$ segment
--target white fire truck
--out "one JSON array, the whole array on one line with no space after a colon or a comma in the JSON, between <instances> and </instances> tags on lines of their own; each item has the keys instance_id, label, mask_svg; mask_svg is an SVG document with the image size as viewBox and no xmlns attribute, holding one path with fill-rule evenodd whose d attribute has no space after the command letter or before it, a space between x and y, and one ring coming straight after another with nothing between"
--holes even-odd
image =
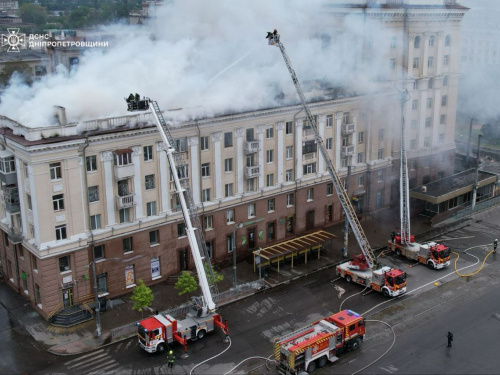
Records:
<instances>
[{"instance_id":1,"label":"white fire truck","mask_svg":"<svg viewBox=\"0 0 500 375\"><path fill-rule=\"evenodd\" d=\"M296 375L304 371L310 373L314 372L317 368L322 368L329 362L334 362L338 360L338 356L343 352L357 350L360 346L365 335L365 322L363 317L352 311L346 310L337 313L308 325L298 330L279 338L274 339L274 353L275 359L278 365L278 370L281 374L288 375Z\"/></svg>"},{"instance_id":2,"label":"white fire truck","mask_svg":"<svg viewBox=\"0 0 500 375\"><path fill-rule=\"evenodd\" d=\"M187 352L187 340L194 340L203 338L205 334L212 331L217 327L221 328L227 336L228 332L227 322L223 323L220 315L215 312L216 305L213 299L218 295L215 279L203 236L200 225L196 207L193 202L186 176L177 166L178 161L181 157L175 147L175 143L171 135L167 124L156 101L146 98L142 100L138 98L134 100L126 99L129 111L144 110L150 109L163 140L170 167L171 175L174 181L178 199L186 226L186 231L197 272L203 298L194 298L193 309L183 320L178 320L168 315L156 315L137 322L139 343L142 348L149 352L163 352L169 343L176 341L182 344ZM211 283L207 276L209 272Z\"/></svg>"}]
</instances>

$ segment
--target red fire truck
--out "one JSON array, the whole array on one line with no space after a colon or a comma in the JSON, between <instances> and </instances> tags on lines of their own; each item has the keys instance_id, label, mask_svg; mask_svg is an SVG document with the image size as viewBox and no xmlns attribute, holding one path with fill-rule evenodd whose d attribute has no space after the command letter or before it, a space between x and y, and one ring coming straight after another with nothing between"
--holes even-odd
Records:
<instances>
[{"instance_id":1,"label":"red fire truck","mask_svg":"<svg viewBox=\"0 0 500 375\"><path fill-rule=\"evenodd\" d=\"M344 310L308 325L296 331L274 340L274 352L275 358L278 364L278 369L281 374L288 375L296 375L304 371L311 373L317 369L323 367L329 362L335 362L342 352L357 350L361 344L365 334L365 322L362 316L350 310Z\"/></svg>"},{"instance_id":2,"label":"red fire truck","mask_svg":"<svg viewBox=\"0 0 500 375\"><path fill-rule=\"evenodd\" d=\"M413 236L410 237L410 241L407 243L402 243L400 234L391 236L395 240L389 240L388 245L388 249L395 253L396 255L405 257L409 259L418 261L420 263L425 264L431 269L441 269L450 265L451 251L449 247L444 244L439 244L434 242L430 242L422 244L413 241Z\"/></svg>"}]
</instances>

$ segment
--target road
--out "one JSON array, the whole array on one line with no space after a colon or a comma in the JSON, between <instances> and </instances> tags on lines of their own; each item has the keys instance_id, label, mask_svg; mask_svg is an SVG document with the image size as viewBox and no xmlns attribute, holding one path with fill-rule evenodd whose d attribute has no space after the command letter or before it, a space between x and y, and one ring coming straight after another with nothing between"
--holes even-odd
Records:
<instances>
[{"instance_id":1,"label":"road","mask_svg":"<svg viewBox=\"0 0 500 375\"><path fill-rule=\"evenodd\" d=\"M319 272L221 308L220 314L230 323L231 346L223 342L224 336L217 332L189 345L189 358L181 358L183 353L179 345L172 346L177 358L174 374L224 374L249 357L270 357L273 353L272 339L341 309L348 308L363 314L368 319L366 340L359 351L345 354L337 362L317 371L318 374L380 373L400 374L415 373L498 373L500 368L500 356L496 354L496 338L500 333L500 296L498 274L500 253L487 258L483 269L472 277L459 277L454 270L454 264L445 270L434 270L391 255L381 259L382 263L402 268L408 273L408 293L400 298L388 299L377 293L363 291L362 286L350 284L336 277L333 268ZM27 347L36 354L37 363L44 363L37 370L44 373L100 373L160 374L167 373L165 356L148 354L139 348L136 337L104 348L93 353L70 357L44 357L36 343L28 346L24 340L10 350L14 356L7 368L15 372L27 371L22 362L23 349ZM457 267L463 275L479 268L493 241L492 233L500 233L500 208L478 216L476 221L470 221L469 225L442 238L459 255ZM264 359L256 358L243 362L234 373L274 374L276 369L266 369ZM365 370L362 369L376 360L391 347L394 337L391 329L378 321L385 321L395 332L395 344L388 353ZM449 330L454 333L453 348L446 348L446 334ZM343 288L346 292L340 297L335 286ZM194 368L199 363L208 359L206 363Z\"/></svg>"}]
</instances>

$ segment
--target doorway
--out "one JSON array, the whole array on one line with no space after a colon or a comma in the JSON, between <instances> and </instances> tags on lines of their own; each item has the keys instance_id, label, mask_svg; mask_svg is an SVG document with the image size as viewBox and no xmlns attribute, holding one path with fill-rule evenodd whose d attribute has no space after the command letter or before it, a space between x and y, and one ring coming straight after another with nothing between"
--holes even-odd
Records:
<instances>
[{"instance_id":1,"label":"doorway","mask_svg":"<svg viewBox=\"0 0 500 375\"><path fill-rule=\"evenodd\" d=\"M63 298L63 302L64 308L70 307L73 306L73 288L66 288L62 290Z\"/></svg>"},{"instance_id":2,"label":"doorway","mask_svg":"<svg viewBox=\"0 0 500 375\"><path fill-rule=\"evenodd\" d=\"M314 219L315 211L313 210L306 212L306 231L313 230L315 226L314 225Z\"/></svg>"},{"instance_id":3,"label":"doorway","mask_svg":"<svg viewBox=\"0 0 500 375\"><path fill-rule=\"evenodd\" d=\"M180 272L184 271L188 269L188 258L187 249L184 249L179 251L179 256Z\"/></svg>"},{"instance_id":4,"label":"doorway","mask_svg":"<svg viewBox=\"0 0 500 375\"><path fill-rule=\"evenodd\" d=\"M255 228L249 228L247 232L248 238L248 248L249 250L253 250L256 247L255 242Z\"/></svg>"}]
</instances>

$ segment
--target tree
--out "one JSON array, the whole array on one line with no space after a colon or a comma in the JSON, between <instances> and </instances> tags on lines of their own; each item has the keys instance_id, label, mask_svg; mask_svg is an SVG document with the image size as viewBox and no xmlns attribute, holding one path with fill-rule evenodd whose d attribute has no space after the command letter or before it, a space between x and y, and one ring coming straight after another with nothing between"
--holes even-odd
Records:
<instances>
[{"instance_id":1,"label":"tree","mask_svg":"<svg viewBox=\"0 0 500 375\"><path fill-rule=\"evenodd\" d=\"M208 265L209 264L205 263L204 266L207 277L209 284L218 283L224 280L224 275L219 273L213 269L212 268L213 274L213 279L208 269Z\"/></svg>"},{"instance_id":2,"label":"tree","mask_svg":"<svg viewBox=\"0 0 500 375\"><path fill-rule=\"evenodd\" d=\"M174 287L175 289L179 289L180 290L178 294L181 295L192 292L196 291L198 288L198 284L195 278L189 272L185 271L183 271L177 281Z\"/></svg>"},{"instance_id":3,"label":"tree","mask_svg":"<svg viewBox=\"0 0 500 375\"><path fill-rule=\"evenodd\" d=\"M142 279L138 279L138 285L134 289L131 299L133 303L132 309L139 311L143 314L143 310L151 305L154 298L151 288L145 285Z\"/></svg>"},{"instance_id":4,"label":"tree","mask_svg":"<svg viewBox=\"0 0 500 375\"><path fill-rule=\"evenodd\" d=\"M33 23L40 26L46 23L47 15L46 9L42 6L35 4L27 3L20 6L19 9L20 15L24 23Z\"/></svg>"},{"instance_id":5,"label":"tree","mask_svg":"<svg viewBox=\"0 0 500 375\"><path fill-rule=\"evenodd\" d=\"M0 75L0 87L8 85L9 82L14 73L17 73L22 79L22 80L28 84L32 84L32 71L29 65L25 62L20 59L5 63L5 65Z\"/></svg>"}]
</instances>

